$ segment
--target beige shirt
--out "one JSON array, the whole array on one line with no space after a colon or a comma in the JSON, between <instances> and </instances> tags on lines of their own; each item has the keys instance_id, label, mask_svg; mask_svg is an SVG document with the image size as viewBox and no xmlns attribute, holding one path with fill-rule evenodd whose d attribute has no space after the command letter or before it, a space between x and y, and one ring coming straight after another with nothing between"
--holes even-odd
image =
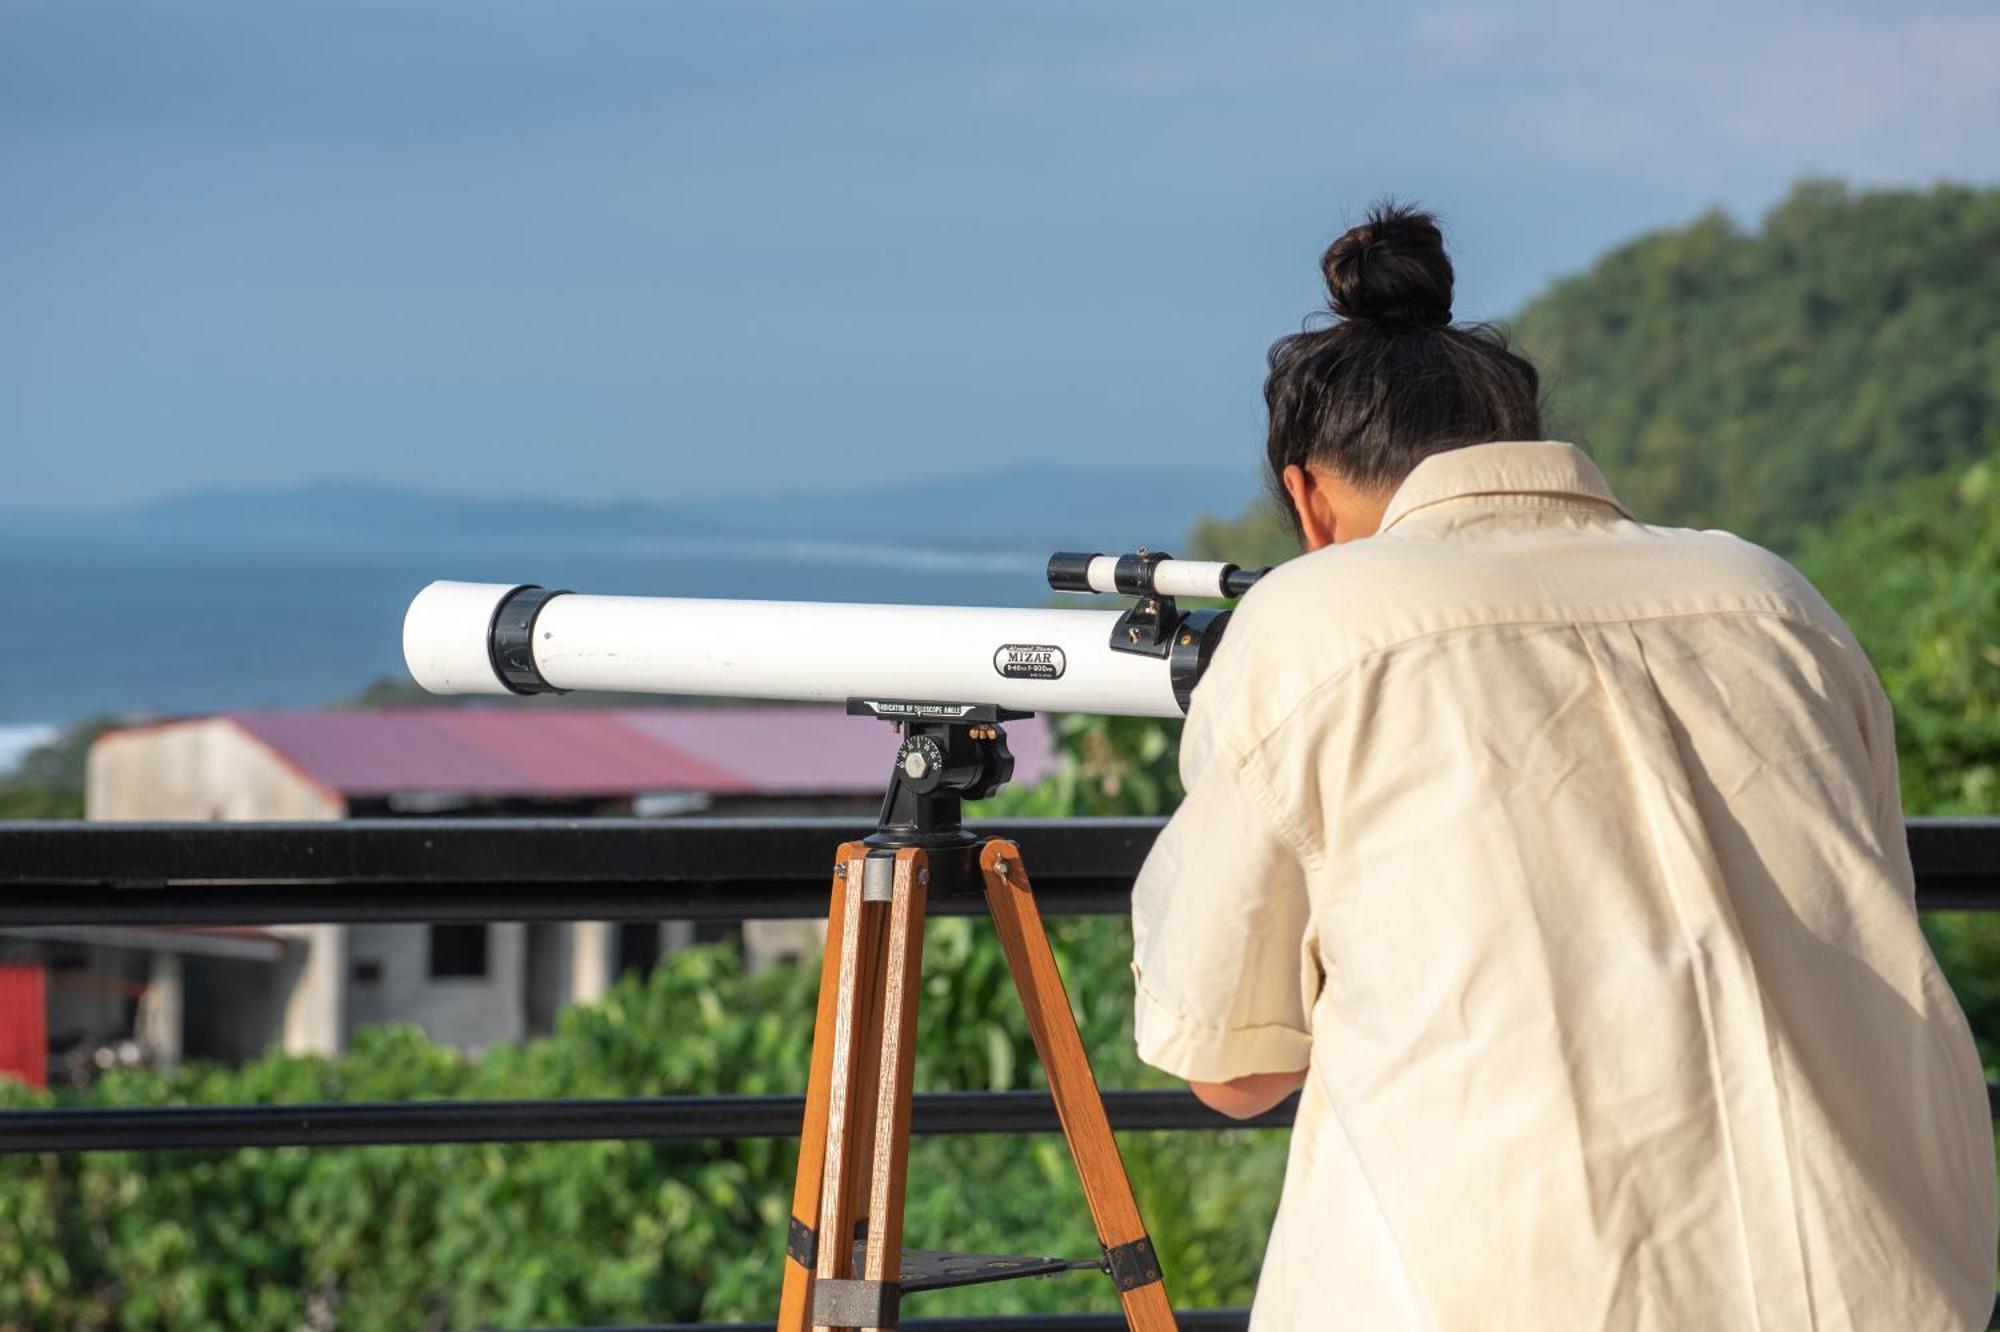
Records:
<instances>
[{"instance_id":1,"label":"beige shirt","mask_svg":"<svg viewBox=\"0 0 2000 1332\"><path fill-rule=\"evenodd\" d=\"M1917 927L1887 702L1864 655L1822 598L1783 561L1728 534L1654 528L1630 519L1585 454L1563 443L1499 443L1431 456L1399 488L1378 535L1287 563L1246 596L1192 705L1180 759L1189 794L1144 867L1133 904L1139 1053L1149 1064L1194 1081L1309 1068L1251 1326L1336 1332L1910 1332L1984 1328L1995 1297L1994 1148L1982 1072L1967 1025Z\"/></svg>"}]
</instances>

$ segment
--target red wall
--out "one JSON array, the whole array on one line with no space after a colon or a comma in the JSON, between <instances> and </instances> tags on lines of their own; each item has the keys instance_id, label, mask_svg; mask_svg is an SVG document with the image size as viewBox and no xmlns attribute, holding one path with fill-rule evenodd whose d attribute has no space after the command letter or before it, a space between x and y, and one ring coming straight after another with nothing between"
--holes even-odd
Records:
<instances>
[{"instance_id":1,"label":"red wall","mask_svg":"<svg viewBox=\"0 0 2000 1332\"><path fill-rule=\"evenodd\" d=\"M45 968L38 963L0 963L0 1077L13 1076L36 1088L47 1086L47 1036Z\"/></svg>"}]
</instances>

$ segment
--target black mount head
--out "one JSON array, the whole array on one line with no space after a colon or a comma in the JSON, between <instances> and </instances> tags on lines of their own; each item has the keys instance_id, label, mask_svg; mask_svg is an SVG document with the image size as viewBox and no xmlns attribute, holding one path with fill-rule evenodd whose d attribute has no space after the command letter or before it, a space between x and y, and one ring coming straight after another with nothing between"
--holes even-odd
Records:
<instances>
[{"instance_id":1,"label":"black mount head","mask_svg":"<svg viewBox=\"0 0 2000 1332\"><path fill-rule=\"evenodd\" d=\"M918 847L933 850L972 847L979 840L961 823L962 801L994 795L1013 775L1013 761L1001 723L1032 715L988 705L944 704L912 701L851 699L848 704L849 714L878 717L898 724L903 734L875 833L865 839L870 846L883 849Z\"/></svg>"}]
</instances>

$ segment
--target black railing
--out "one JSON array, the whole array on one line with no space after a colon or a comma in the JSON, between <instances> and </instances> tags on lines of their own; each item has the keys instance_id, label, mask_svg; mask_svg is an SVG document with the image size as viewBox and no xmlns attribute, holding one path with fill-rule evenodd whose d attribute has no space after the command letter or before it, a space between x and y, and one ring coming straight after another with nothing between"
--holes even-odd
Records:
<instances>
[{"instance_id":1,"label":"black railing","mask_svg":"<svg viewBox=\"0 0 2000 1332\"><path fill-rule=\"evenodd\" d=\"M298 824L0 824L0 927L568 920L740 920L815 917L824 912L835 847L868 829L846 820L688 820L396 820ZM802 1103L794 1096L720 1096L587 1100L67 1109L0 1113L0 1153L465 1142L782 1137L797 1133ZM1044 912L1105 914L1125 911L1133 879L1161 824L1155 819L1079 819L986 823L981 830L1020 841ZM1920 908L2000 910L2000 820L1919 820L1909 830ZM916 1133L1051 1132L1059 1127L1046 1092L936 1094L917 1098L912 1125ZM1252 1121L1227 1121L1182 1092L1119 1091L1105 1097L1114 1126L1124 1131L1283 1126L1291 1117L1290 1103ZM1123 1326L1115 1315L909 1320L911 1330L1004 1327L1015 1332L1094 1332ZM1242 1328L1242 1309L1182 1313L1187 1332ZM982 914L980 899L939 897L931 914Z\"/></svg>"}]
</instances>

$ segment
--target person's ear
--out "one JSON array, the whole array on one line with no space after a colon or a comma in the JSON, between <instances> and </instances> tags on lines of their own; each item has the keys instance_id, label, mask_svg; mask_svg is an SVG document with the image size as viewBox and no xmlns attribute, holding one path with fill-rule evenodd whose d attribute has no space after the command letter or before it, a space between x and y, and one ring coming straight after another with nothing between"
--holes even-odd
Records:
<instances>
[{"instance_id":1,"label":"person's ear","mask_svg":"<svg viewBox=\"0 0 2000 1332\"><path fill-rule=\"evenodd\" d=\"M1329 488L1322 479L1306 468L1293 464L1285 468L1281 480L1296 514L1304 548L1309 554L1335 542L1337 527L1335 507Z\"/></svg>"}]
</instances>

